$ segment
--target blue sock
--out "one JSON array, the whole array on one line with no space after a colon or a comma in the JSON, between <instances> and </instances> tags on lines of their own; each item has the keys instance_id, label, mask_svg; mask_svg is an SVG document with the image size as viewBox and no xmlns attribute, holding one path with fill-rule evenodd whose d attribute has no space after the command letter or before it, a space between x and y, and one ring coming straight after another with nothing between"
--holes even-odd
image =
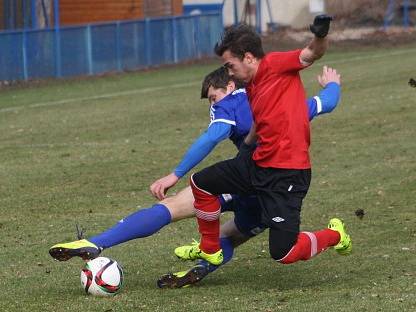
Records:
<instances>
[{"instance_id":1,"label":"blue sock","mask_svg":"<svg viewBox=\"0 0 416 312\"><path fill-rule=\"evenodd\" d=\"M209 272L213 272L221 266L225 264L231 260L233 256L234 246L233 248L232 243L230 239L226 237L224 237L220 239L220 241L221 247L223 251L223 260L222 264L218 266L216 265L211 264L204 260L199 261L198 263L199 265L203 265L207 267Z\"/></svg>"},{"instance_id":2,"label":"blue sock","mask_svg":"<svg viewBox=\"0 0 416 312\"><path fill-rule=\"evenodd\" d=\"M171 216L167 207L161 204L156 204L149 208L139 210L119 221L117 224L100 234L90 238L87 240L104 249L108 248L133 239L145 237L152 235L171 222Z\"/></svg>"}]
</instances>

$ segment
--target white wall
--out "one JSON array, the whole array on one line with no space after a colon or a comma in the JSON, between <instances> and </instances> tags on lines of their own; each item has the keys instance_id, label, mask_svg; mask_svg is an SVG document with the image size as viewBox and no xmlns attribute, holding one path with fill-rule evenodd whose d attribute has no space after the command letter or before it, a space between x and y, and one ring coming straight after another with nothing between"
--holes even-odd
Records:
<instances>
[{"instance_id":1,"label":"white wall","mask_svg":"<svg viewBox=\"0 0 416 312\"><path fill-rule=\"evenodd\" d=\"M297 28L303 27L307 25L310 17L309 8L309 0L269 0L273 21L279 25L290 26ZM267 30L266 25L270 20L269 13L267 9L266 1L262 1L262 30Z\"/></svg>"},{"instance_id":2,"label":"white wall","mask_svg":"<svg viewBox=\"0 0 416 312\"><path fill-rule=\"evenodd\" d=\"M311 23L314 15L318 14L324 6L324 0L269 0L271 15L273 22L279 25L290 26L296 28L301 28L305 27ZM223 12L224 20L224 25L231 25L234 21L234 0L225 0ZM261 0L262 16L262 31L267 31L267 25L271 20L267 4L267 0ZM207 4L222 3L222 0L184 0L183 4ZM238 8L238 16L241 18L246 0L237 0ZM251 19L255 24L255 16L254 11ZM257 0L250 0L250 3L254 6ZM315 12L311 12L311 9L315 9Z\"/></svg>"},{"instance_id":3,"label":"white wall","mask_svg":"<svg viewBox=\"0 0 416 312\"><path fill-rule=\"evenodd\" d=\"M290 26L294 28L303 28L308 26L313 21L313 17L318 14L323 13L325 9L324 0L269 0L271 10L272 20L279 25ZM270 21L270 16L266 0L262 0L261 6L262 8L262 30L267 31L267 25Z\"/></svg>"}]
</instances>

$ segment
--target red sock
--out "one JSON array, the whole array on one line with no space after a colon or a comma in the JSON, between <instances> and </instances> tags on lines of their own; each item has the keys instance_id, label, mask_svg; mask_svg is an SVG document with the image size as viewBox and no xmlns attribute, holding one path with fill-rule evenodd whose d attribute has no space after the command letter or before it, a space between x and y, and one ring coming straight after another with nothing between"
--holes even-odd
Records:
<instances>
[{"instance_id":1,"label":"red sock","mask_svg":"<svg viewBox=\"0 0 416 312\"><path fill-rule=\"evenodd\" d=\"M338 232L329 229L325 229L314 233L308 232L300 232L296 243L289 252L280 262L284 264L288 264L296 262L300 260L307 260L325 250L329 247L337 244L340 240L340 236Z\"/></svg>"},{"instance_id":2,"label":"red sock","mask_svg":"<svg viewBox=\"0 0 416 312\"><path fill-rule=\"evenodd\" d=\"M201 250L211 255L221 249L219 236L220 230L220 223L219 219L220 215L220 203L218 197L207 192L197 187L194 183L191 176L190 182L193 194L195 199L194 204L200 235L201 233L201 241L199 246Z\"/></svg>"}]
</instances>

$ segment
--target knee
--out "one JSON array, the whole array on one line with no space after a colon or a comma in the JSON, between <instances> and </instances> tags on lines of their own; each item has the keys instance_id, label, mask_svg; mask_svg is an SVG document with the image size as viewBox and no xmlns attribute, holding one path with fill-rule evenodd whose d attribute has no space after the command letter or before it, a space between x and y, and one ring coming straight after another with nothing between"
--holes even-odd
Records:
<instances>
[{"instance_id":1,"label":"knee","mask_svg":"<svg viewBox=\"0 0 416 312\"><path fill-rule=\"evenodd\" d=\"M189 179L190 185L193 191L195 190L193 189L201 189L204 187L202 186L203 182L202 179L200 177L199 172L192 174Z\"/></svg>"},{"instance_id":2,"label":"knee","mask_svg":"<svg viewBox=\"0 0 416 312\"><path fill-rule=\"evenodd\" d=\"M190 178L190 184L195 201L197 203L202 200L210 200L217 199L217 196L214 195L203 189L205 188L200 185L202 184L198 181L198 177L197 174L193 174Z\"/></svg>"},{"instance_id":3,"label":"knee","mask_svg":"<svg viewBox=\"0 0 416 312\"><path fill-rule=\"evenodd\" d=\"M177 221L182 219L194 217L195 216L194 199L191 193L186 190L176 195L166 198L158 204L165 206L169 212L171 216L171 221Z\"/></svg>"},{"instance_id":4,"label":"knee","mask_svg":"<svg viewBox=\"0 0 416 312\"><path fill-rule=\"evenodd\" d=\"M199 191L207 194L211 194L212 193L212 189L216 182L212 175L208 174L204 171L203 171L192 174L190 177L190 183L193 193L195 193L195 191Z\"/></svg>"},{"instance_id":5,"label":"knee","mask_svg":"<svg viewBox=\"0 0 416 312\"><path fill-rule=\"evenodd\" d=\"M163 205L169 212L171 216L171 220L173 221L177 221L183 218L182 215L180 207L177 202L174 195L173 197L168 197L163 200L160 203L159 201L159 205Z\"/></svg>"},{"instance_id":6,"label":"knee","mask_svg":"<svg viewBox=\"0 0 416 312\"><path fill-rule=\"evenodd\" d=\"M274 260L279 261L283 259L289 252L293 246L293 244L289 244L283 245L269 243L269 249L270 255Z\"/></svg>"},{"instance_id":7,"label":"knee","mask_svg":"<svg viewBox=\"0 0 416 312\"><path fill-rule=\"evenodd\" d=\"M269 234L269 250L271 257L275 260L280 261L291 251L292 247L296 244L297 238L297 233L273 229L270 229Z\"/></svg>"}]
</instances>

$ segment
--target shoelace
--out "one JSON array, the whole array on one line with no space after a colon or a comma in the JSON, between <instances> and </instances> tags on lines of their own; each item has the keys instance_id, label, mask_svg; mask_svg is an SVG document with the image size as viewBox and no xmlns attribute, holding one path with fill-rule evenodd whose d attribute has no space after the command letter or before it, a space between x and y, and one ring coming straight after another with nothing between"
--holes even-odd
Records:
<instances>
[{"instance_id":1,"label":"shoelace","mask_svg":"<svg viewBox=\"0 0 416 312\"><path fill-rule=\"evenodd\" d=\"M193 246L189 249L189 253L188 257L190 258L194 258L192 257L196 254L194 254L194 247L196 251L195 253L199 253L200 252L199 247L199 241L198 241L193 238L192 241L191 246Z\"/></svg>"}]
</instances>

